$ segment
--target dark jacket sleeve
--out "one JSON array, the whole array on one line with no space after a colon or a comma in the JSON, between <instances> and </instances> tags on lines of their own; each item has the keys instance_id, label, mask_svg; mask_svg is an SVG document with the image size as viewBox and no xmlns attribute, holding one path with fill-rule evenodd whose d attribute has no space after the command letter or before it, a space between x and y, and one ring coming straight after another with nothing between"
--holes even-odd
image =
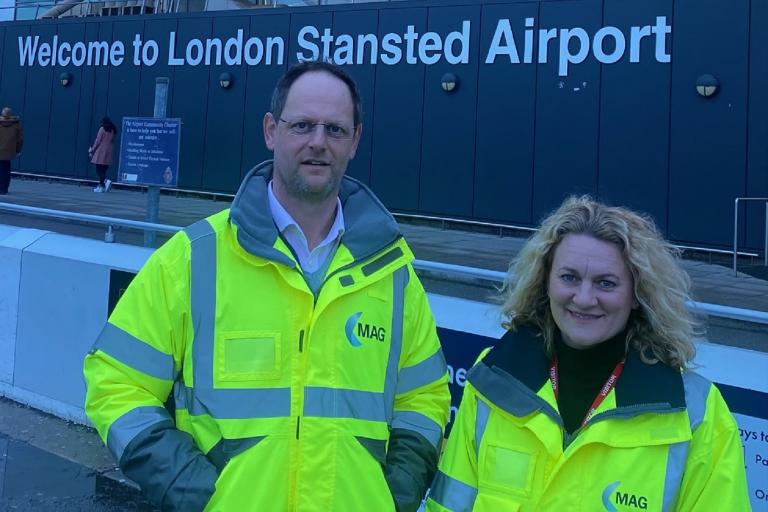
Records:
<instances>
[{"instance_id":1,"label":"dark jacket sleeve","mask_svg":"<svg viewBox=\"0 0 768 512\"><path fill-rule=\"evenodd\" d=\"M218 473L216 468L197 447L191 437L186 433L176 429L171 420L161 423L156 423L134 438L126 448L118 464L125 475L139 484L149 500L158 506L165 512L196 512L204 509L214 492Z\"/></svg>"},{"instance_id":2,"label":"dark jacket sleeve","mask_svg":"<svg viewBox=\"0 0 768 512\"><path fill-rule=\"evenodd\" d=\"M389 446L386 459L385 476L391 492L398 512L414 512L418 509L435 474L438 460L438 453L428 440L416 432L407 429L393 428L390 434Z\"/></svg>"}]
</instances>

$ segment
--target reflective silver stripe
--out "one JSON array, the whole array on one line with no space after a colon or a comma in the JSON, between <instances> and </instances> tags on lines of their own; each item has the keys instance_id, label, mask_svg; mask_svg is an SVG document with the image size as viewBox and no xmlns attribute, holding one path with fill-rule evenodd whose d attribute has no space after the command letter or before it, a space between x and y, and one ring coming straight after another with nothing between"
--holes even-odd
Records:
<instances>
[{"instance_id":1,"label":"reflective silver stripe","mask_svg":"<svg viewBox=\"0 0 768 512\"><path fill-rule=\"evenodd\" d=\"M475 447L477 459L479 460L481 442L486 428L490 412L490 406L478 397L475 397L477 410L476 414L475 431Z\"/></svg>"},{"instance_id":2,"label":"reflective silver stripe","mask_svg":"<svg viewBox=\"0 0 768 512\"><path fill-rule=\"evenodd\" d=\"M194 384L196 388L213 388L213 353L215 321L216 295L216 238L214 230L207 220L201 220L184 229L191 242L191 312L194 332L193 349L194 373Z\"/></svg>"},{"instance_id":3,"label":"reflective silver stripe","mask_svg":"<svg viewBox=\"0 0 768 512\"><path fill-rule=\"evenodd\" d=\"M367 277L372 274L401 257L404 253L400 247L396 247L379 258L365 265L361 269L363 275Z\"/></svg>"},{"instance_id":4,"label":"reflective silver stripe","mask_svg":"<svg viewBox=\"0 0 768 512\"><path fill-rule=\"evenodd\" d=\"M669 448L665 478L662 511L666 511L673 510L680 486L685 468L689 447L689 441L672 444Z\"/></svg>"},{"instance_id":5,"label":"reflective silver stripe","mask_svg":"<svg viewBox=\"0 0 768 512\"><path fill-rule=\"evenodd\" d=\"M447 365L442 350L438 349L436 353L417 364L409 367L402 368L399 373L396 390L396 394L403 394L436 381L445 375L447 371Z\"/></svg>"},{"instance_id":6,"label":"reflective silver stripe","mask_svg":"<svg viewBox=\"0 0 768 512\"><path fill-rule=\"evenodd\" d=\"M110 425L107 436L107 446L109 450L119 463L125 450L128 445L135 437L148 428L160 422L166 421L172 423L170 415L164 408L156 406L146 406L133 409L125 413Z\"/></svg>"},{"instance_id":7,"label":"reflective silver stripe","mask_svg":"<svg viewBox=\"0 0 768 512\"><path fill-rule=\"evenodd\" d=\"M430 492L430 498L446 508L454 512L471 512L477 495L477 489L458 480L452 478L441 471L438 471L432 485Z\"/></svg>"},{"instance_id":8,"label":"reflective silver stripe","mask_svg":"<svg viewBox=\"0 0 768 512\"><path fill-rule=\"evenodd\" d=\"M685 389L685 399L690 423L691 431L695 431L704 418L706 407L706 403L711 385L712 385L708 380L694 372L686 370L683 374L683 381Z\"/></svg>"},{"instance_id":9,"label":"reflective silver stripe","mask_svg":"<svg viewBox=\"0 0 768 512\"><path fill-rule=\"evenodd\" d=\"M418 433L428 440L436 450L439 450L440 443L442 438L442 429L437 423L424 415L413 411L395 411L393 417L391 428L400 428L410 430Z\"/></svg>"},{"instance_id":10,"label":"reflective silver stripe","mask_svg":"<svg viewBox=\"0 0 768 512\"><path fill-rule=\"evenodd\" d=\"M169 380L174 380L174 364L173 357L158 350L111 323L107 323L100 334L94 346L129 367L158 379Z\"/></svg>"},{"instance_id":11,"label":"reflective silver stripe","mask_svg":"<svg viewBox=\"0 0 768 512\"><path fill-rule=\"evenodd\" d=\"M185 387L174 391L177 408L186 408L191 416L209 415L216 419L243 419L285 417L290 416L290 388L246 389L205 389Z\"/></svg>"},{"instance_id":12,"label":"reflective silver stripe","mask_svg":"<svg viewBox=\"0 0 768 512\"><path fill-rule=\"evenodd\" d=\"M313 417L350 418L374 421L387 421L389 410L385 410L383 395L379 393L355 390L314 387L306 387L304 395L304 416Z\"/></svg>"},{"instance_id":13,"label":"reflective silver stripe","mask_svg":"<svg viewBox=\"0 0 768 512\"><path fill-rule=\"evenodd\" d=\"M403 266L396 270L393 275L392 327L390 331L391 333L390 348L385 377L384 396L384 402L387 424L391 423L397 383L399 361L402 348L402 338L405 288L408 283L409 275L407 266Z\"/></svg>"},{"instance_id":14,"label":"reflective silver stripe","mask_svg":"<svg viewBox=\"0 0 768 512\"><path fill-rule=\"evenodd\" d=\"M665 511L674 509L685 469L690 443L687 441L673 444L669 448L665 478L662 510ZM689 419L692 434L703 421L706 409L706 404L711 384L708 380L691 371L684 371L683 376L686 406Z\"/></svg>"}]
</instances>

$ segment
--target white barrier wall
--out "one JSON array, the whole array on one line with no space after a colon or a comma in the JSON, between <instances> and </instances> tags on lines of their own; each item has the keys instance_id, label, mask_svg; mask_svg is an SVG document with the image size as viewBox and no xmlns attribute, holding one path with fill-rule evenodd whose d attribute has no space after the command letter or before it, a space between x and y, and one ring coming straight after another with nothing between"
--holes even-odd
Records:
<instances>
[{"instance_id":1,"label":"white barrier wall","mask_svg":"<svg viewBox=\"0 0 768 512\"><path fill-rule=\"evenodd\" d=\"M0 235L0 394L72 421L87 423L83 410L85 391L82 369L83 359L106 321L110 274L112 268L137 272L153 250L120 244L109 244L99 241L28 229L9 229L3 226Z\"/></svg>"},{"instance_id":2,"label":"white barrier wall","mask_svg":"<svg viewBox=\"0 0 768 512\"><path fill-rule=\"evenodd\" d=\"M0 385L11 385L13 380L15 353L15 344L17 332L18 306L22 251L46 232L38 230L16 228L0 225L0 369Z\"/></svg>"}]
</instances>

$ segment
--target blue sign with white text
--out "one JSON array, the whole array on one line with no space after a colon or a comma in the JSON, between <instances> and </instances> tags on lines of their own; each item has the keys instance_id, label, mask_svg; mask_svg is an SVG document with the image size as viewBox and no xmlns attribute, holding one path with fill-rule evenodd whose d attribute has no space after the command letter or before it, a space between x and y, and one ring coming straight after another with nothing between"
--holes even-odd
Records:
<instances>
[{"instance_id":1,"label":"blue sign with white text","mask_svg":"<svg viewBox=\"0 0 768 512\"><path fill-rule=\"evenodd\" d=\"M120 166L118 174L118 180L123 183L168 187L177 187L178 181L178 172L181 120L177 118L143 118L127 117L123 118L120 154Z\"/></svg>"}]
</instances>

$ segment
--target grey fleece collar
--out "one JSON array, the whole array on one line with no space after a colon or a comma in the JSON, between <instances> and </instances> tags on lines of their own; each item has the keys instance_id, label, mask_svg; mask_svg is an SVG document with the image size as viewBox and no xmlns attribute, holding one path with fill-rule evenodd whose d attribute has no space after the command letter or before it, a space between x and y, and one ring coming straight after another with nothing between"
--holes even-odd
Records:
<instances>
[{"instance_id":1,"label":"grey fleece collar","mask_svg":"<svg viewBox=\"0 0 768 512\"><path fill-rule=\"evenodd\" d=\"M237 226L238 242L249 252L259 257L279 262L292 267L295 265L292 260L273 247L279 235L269 208L267 186L272 177L272 161L268 160L254 167L245 177L232 204L230 212L230 221ZM351 253L356 261L361 261L388 247L402 236L394 219L373 193L362 183L346 175L342 180L339 196L343 210L346 230L340 241Z\"/></svg>"}]
</instances>

